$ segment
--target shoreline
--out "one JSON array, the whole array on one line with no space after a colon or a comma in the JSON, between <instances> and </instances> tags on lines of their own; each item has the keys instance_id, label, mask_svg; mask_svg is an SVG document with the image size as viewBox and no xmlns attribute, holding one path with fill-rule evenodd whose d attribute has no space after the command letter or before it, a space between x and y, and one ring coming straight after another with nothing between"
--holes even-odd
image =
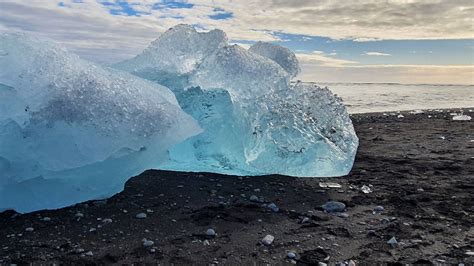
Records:
<instances>
[{"instance_id":1,"label":"shoreline","mask_svg":"<svg viewBox=\"0 0 474 266\"><path fill-rule=\"evenodd\" d=\"M198 264L221 263L265 263L276 264L296 262L303 265L354 261L360 263L474 263L474 233L471 223L474 218L474 188L472 181L474 170L474 121L454 121L449 113L464 110L464 114L473 116L472 108L452 108L441 111L426 111L422 114L412 114L413 110L401 111L402 118L382 112L351 114L360 143L354 166L350 174L342 177L310 179L275 175L250 177L241 177L208 173L191 173L149 170L127 181L124 191L106 200L91 201L56 210L47 210L24 214L7 211L0 214L0 263L31 263L46 262L92 264L129 263ZM345 203L346 211L339 213L325 213L321 206L331 200ZM340 184L341 188L322 188L319 183L328 181ZM261 245L261 241L267 234L276 237L270 246ZM216 236L205 235L208 228L215 229ZM397 245L386 244L393 236L397 241ZM383 206L382 213L373 213L377 206ZM287 258L288 252L295 252L296 259ZM278 207L278 212L268 207L272 202ZM154 242L146 248L143 239ZM363 186L369 187L370 193L364 192ZM147 218L136 218L142 212Z\"/></svg>"}]
</instances>

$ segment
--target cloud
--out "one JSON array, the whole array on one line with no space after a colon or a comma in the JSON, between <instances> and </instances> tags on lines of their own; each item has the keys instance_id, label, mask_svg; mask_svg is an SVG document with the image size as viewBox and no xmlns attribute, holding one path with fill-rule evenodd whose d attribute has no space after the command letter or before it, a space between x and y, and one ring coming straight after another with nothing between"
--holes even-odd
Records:
<instances>
[{"instance_id":1,"label":"cloud","mask_svg":"<svg viewBox=\"0 0 474 266\"><path fill-rule=\"evenodd\" d=\"M378 52L366 52L365 55L374 56L391 56L391 54Z\"/></svg>"},{"instance_id":2,"label":"cloud","mask_svg":"<svg viewBox=\"0 0 474 266\"><path fill-rule=\"evenodd\" d=\"M367 83L393 83L416 84L453 84L474 85L474 66L413 65L353 65L331 66L323 66L314 64L302 63L301 67L302 71L296 78L306 81L325 82Z\"/></svg>"},{"instance_id":3,"label":"cloud","mask_svg":"<svg viewBox=\"0 0 474 266\"><path fill-rule=\"evenodd\" d=\"M314 51L311 53L296 53L297 58L301 64L310 64L321 66L340 66L357 63L358 62L347 60L339 59L332 57L331 56L331 55L335 55L335 53L331 53L328 55L321 51Z\"/></svg>"},{"instance_id":4,"label":"cloud","mask_svg":"<svg viewBox=\"0 0 474 266\"><path fill-rule=\"evenodd\" d=\"M363 42L380 40L457 39L473 39L472 22L474 15L474 3L470 0L443 1L409 0L389 0L385 1L369 0L349 1L313 0L254 0L242 1L228 0L160 1L156 0L110 1L85 0L81 2L72 0L54 1L32 0L0 0L0 32L11 31L23 31L50 38L65 45L70 50L89 60L102 63L113 63L136 55L168 28L181 23L191 24L205 30L219 28L225 31L233 42L246 44L258 41L278 41L285 34L304 35L299 39L308 41L313 36L328 37L332 39L350 39ZM399 66L387 67L359 66L358 62L343 59L344 51L329 53L315 51L311 53L298 52L297 56L301 62L305 79L310 80L324 79L328 80L353 78L357 80L406 80L408 76L415 82L421 81L425 83L436 82L443 80L450 83L447 76L451 75L455 83L464 78L465 82L472 83L472 69L454 68L443 66L432 68L425 66ZM381 55L386 53L370 51L366 55ZM213 19L212 15L221 14L223 19Z\"/></svg>"}]
</instances>

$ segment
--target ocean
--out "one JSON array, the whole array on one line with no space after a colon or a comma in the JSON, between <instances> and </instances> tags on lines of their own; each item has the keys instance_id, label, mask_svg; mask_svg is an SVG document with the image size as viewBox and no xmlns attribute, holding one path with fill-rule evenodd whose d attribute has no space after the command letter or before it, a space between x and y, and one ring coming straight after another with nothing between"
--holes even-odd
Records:
<instances>
[{"instance_id":1,"label":"ocean","mask_svg":"<svg viewBox=\"0 0 474 266\"><path fill-rule=\"evenodd\" d=\"M336 94L342 98L347 108L349 113L359 113L382 112L427 109L458 108L474 107L474 85L455 85L405 84L381 83L314 83L321 87L327 87Z\"/></svg>"}]
</instances>

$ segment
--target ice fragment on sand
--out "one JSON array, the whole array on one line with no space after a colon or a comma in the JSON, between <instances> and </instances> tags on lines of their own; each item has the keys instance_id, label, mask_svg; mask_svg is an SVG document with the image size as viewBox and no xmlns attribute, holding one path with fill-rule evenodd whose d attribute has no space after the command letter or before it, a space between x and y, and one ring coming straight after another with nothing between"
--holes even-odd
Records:
<instances>
[{"instance_id":1,"label":"ice fragment on sand","mask_svg":"<svg viewBox=\"0 0 474 266\"><path fill-rule=\"evenodd\" d=\"M456 115L452 117L452 120L461 121L468 121L472 119L471 116L465 115Z\"/></svg>"},{"instance_id":2,"label":"ice fragment on sand","mask_svg":"<svg viewBox=\"0 0 474 266\"><path fill-rule=\"evenodd\" d=\"M0 209L11 208L21 212L32 211L45 208L56 208L91 199L109 196L123 189L123 185L127 179L149 168L157 168L166 157L167 150L188 137L200 132L200 128L194 120L180 108L173 93L167 88L119 71L99 66L83 60L50 41L21 34L7 34L0 34L0 126Z\"/></svg>"},{"instance_id":3,"label":"ice fragment on sand","mask_svg":"<svg viewBox=\"0 0 474 266\"><path fill-rule=\"evenodd\" d=\"M273 242L275 238L275 237L271 235L267 235L261 240L263 241L261 241L263 245L268 246L270 246Z\"/></svg>"}]
</instances>

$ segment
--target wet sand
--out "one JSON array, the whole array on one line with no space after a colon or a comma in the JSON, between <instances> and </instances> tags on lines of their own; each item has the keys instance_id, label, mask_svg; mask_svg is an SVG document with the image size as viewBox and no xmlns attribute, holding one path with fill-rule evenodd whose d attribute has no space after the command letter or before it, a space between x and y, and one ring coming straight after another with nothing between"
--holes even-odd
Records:
<instances>
[{"instance_id":1,"label":"wet sand","mask_svg":"<svg viewBox=\"0 0 474 266\"><path fill-rule=\"evenodd\" d=\"M0 214L0 263L58 262L63 263L123 263L158 262L164 264L232 264L266 263L275 264L294 263L309 264L346 262L365 263L381 262L438 264L443 263L474 263L474 192L474 121L453 121L449 110L412 114L403 111L403 119L395 115L373 114L359 114L352 117L360 142L354 168L348 176L336 178L306 179L282 176L239 177L205 173L186 173L150 170L128 180L124 191L105 201L91 201L63 209L37 212L22 215L9 211ZM333 214L324 212L321 205L331 200L346 204L346 212ZM337 182L342 188L322 188L319 183L324 181ZM267 234L276 237L270 246L261 245L261 241ZM272 202L280 209L276 212L265 206ZM207 236L205 231L210 228L214 229L217 236ZM297 255L292 261L286 257L290 250ZM373 213L375 206L383 206L384 212ZM390 245L386 242L394 236L398 245ZM361 189L365 185L373 191L365 194ZM143 244L143 238L153 242L147 248ZM140 212L148 216L143 219L135 218ZM463 110L466 114L474 117L474 113ZM259 200L249 200L254 194Z\"/></svg>"}]
</instances>

